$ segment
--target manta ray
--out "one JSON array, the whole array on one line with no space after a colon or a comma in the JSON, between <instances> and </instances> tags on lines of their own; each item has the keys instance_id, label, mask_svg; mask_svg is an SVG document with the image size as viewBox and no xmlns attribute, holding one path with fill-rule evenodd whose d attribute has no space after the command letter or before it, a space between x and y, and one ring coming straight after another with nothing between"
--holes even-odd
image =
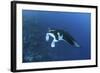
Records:
<instances>
[{"instance_id":1,"label":"manta ray","mask_svg":"<svg viewBox=\"0 0 100 73\"><path fill-rule=\"evenodd\" d=\"M46 34L46 41L49 41L49 38L52 37L53 39L51 43L51 46L52 48L56 46L55 45L57 42L64 41L68 44L72 45L70 46L80 47L80 46L75 40L69 33L64 31L65 30L55 29L48 29L48 32Z\"/></svg>"}]
</instances>

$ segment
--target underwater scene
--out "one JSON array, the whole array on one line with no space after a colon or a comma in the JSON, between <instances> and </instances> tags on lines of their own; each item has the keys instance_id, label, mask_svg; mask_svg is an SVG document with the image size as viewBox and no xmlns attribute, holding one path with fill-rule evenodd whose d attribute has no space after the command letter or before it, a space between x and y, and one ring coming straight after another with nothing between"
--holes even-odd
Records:
<instances>
[{"instance_id":1,"label":"underwater scene","mask_svg":"<svg viewBox=\"0 0 100 73\"><path fill-rule=\"evenodd\" d=\"M91 15L90 13L74 12L69 12L51 11L47 11L29 10L22 10L22 33L23 31L22 38L22 47L23 45L22 54L22 61L23 63L34 62L39 62L62 61L80 60L86 60L91 59Z\"/></svg>"}]
</instances>

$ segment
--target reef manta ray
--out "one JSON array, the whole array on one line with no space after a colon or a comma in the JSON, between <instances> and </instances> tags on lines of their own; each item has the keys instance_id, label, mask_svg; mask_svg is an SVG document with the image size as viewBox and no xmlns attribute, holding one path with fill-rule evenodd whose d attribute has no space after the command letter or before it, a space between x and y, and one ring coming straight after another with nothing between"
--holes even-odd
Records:
<instances>
[{"instance_id":1,"label":"reef manta ray","mask_svg":"<svg viewBox=\"0 0 100 73\"><path fill-rule=\"evenodd\" d=\"M53 39L51 43L51 46L52 48L55 47L55 43L59 42L60 41L64 41L68 43L73 46L77 47L81 47L80 46L75 40L69 33L64 31L65 30L55 29L51 29L49 28L47 33L46 34L46 41L49 41L49 38L52 37Z\"/></svg>"}]
</instances>

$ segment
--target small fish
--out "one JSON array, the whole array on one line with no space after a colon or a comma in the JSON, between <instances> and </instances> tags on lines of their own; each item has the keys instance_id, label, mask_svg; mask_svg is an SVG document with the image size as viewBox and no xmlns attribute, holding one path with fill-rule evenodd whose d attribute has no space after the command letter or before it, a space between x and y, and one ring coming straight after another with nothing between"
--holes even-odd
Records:
<instances>
[{"instance_id":1,"label":"small fish","mask_svg":"<svg viewBox=\"0 0 100 73\"><path fill-rule=\"evenodd\" d=\"M46 34L46 41L50 41L49 40L50 35L53 39L53 41L51 43L51 47L55 47L55 43L59 42L60 41L64 41L68 43L73 46L77 47L81 47L80 46L75 40L69 33L64 31L64 30L55 29L51 29L49 28L47 33Z\"/></svg>"}]
</instances>

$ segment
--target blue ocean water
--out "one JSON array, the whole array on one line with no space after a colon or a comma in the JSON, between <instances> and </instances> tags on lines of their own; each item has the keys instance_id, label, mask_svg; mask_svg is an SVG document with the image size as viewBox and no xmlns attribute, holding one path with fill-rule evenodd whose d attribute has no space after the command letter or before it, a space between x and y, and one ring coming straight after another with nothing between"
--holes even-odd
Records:
<instances>
[{"instance_id":1,"label":"blue ocean water","mask_svg":"<svg viewBox=\"0 0 100 73\"><path fill-rule=\"evenodd\" d=\"M46 11L42 11L28 10L24 10L22 11L23 27L23 63L30 62L41 62L52 61L75 60L84 60L91 59L91 44L90 46L91 38L90 39L91 32L91 15L90 13L70 12L62 12ZM62 41L57 43L56 42L56 46L52 48L50 45L52 40L52 37L48 43L45 39L46 33L48 32L48 28L55 28L63 30L67 32L77 41L80 46L79 48L75 47L72 46Z\"/></svg>"}]
</instances>

